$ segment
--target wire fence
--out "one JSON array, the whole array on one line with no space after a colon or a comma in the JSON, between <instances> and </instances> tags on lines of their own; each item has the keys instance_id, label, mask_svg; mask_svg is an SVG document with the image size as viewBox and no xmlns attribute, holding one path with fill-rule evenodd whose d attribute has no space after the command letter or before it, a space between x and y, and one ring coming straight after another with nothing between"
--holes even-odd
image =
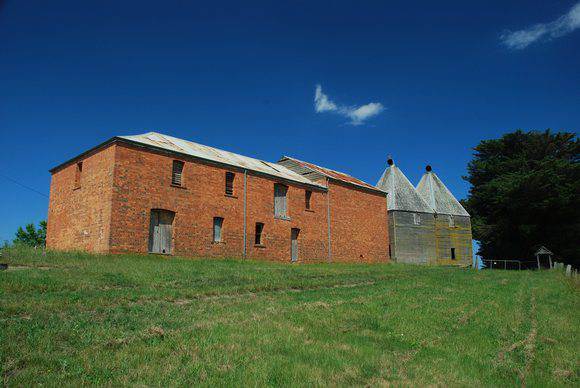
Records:
<instances>
[{"instance_id":1,"label":"wire fence","mask_svg":"<svg viewBox=\"0 0 580 388\"><path fill-rule=\"evenodd\" d=\"M488 260L482 259L481 261L486 269L492 269L517 270L523 270L538 269L538 262L535 260L529 261L531 260Z\"/></svg>"}]
</instances>

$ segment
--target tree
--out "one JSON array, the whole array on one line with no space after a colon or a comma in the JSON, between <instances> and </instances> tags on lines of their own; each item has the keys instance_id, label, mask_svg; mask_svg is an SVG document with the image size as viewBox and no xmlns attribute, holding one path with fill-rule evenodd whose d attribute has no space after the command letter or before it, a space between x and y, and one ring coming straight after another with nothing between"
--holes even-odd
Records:
<instances>
[{"instance_id":1,"label":"tree","mask_svg":"<svg viewBox=\"0 0 580 388\"><path fill-rule=\"evenodd\" d=\"M46 239L46 230L47 224L44 220L39 223L39 227L40 228L36 229L33 223L28 224L23 228L19 227L16 233L16 237L14 240L14 244L22 244L35 247L38 246L44 246Z\"/></svg>"},{"instance_id":2,"label":"tree","mask_svg":"<svg viewBox=\"0 0 580 388\"><path fill-rule=\"evenodd\" d=\"M533 250L541 245L545 245L563 260L578 267L580 263L580 248L577 243L580 233L580 144L576 134L563 132L554 133L549 130L525 132L518 130L496 139L482 141L474 149L474 157L468 166L468 176L464 177L471 185L470 192L464 204L472 217L474 238L480 242L480 254L486 259L533 259Z\"/></svg>"}]
</instances>

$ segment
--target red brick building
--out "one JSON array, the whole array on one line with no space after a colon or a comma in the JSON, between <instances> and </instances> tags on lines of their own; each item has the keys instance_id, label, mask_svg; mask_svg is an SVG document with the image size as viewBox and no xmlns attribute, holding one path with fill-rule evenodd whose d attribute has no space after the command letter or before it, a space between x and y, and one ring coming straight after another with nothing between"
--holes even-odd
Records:
<instances>
[{"instance_id":1,"label":"red brick building","mask_svg":"<svg viewBox=\"0 0 580 388\"><path fill-rule=\"evenodd\" d=\"M52 169L47 238L48 249L114 253L130 252L171 254L202 257L240 257L305 262L386 262L388 258L388 233L386 193L366 183L345 174L286 157L275 164L155 133L116 137Z\"/></svg>"}]
</instances>

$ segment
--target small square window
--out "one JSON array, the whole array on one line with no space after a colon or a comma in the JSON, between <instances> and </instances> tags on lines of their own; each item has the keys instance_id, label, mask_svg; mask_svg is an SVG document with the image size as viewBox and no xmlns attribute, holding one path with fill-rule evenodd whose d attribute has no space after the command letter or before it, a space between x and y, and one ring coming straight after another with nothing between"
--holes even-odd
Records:
<instances>
[{"instance_id":1,"label":"small square window","mask_svg":"<svg viewBox=\"0 0 580 388\"><path fill-rule=\"evenodd\" d=\"M455 224L454 217L455 216L451 215L449 217L449 227L455 227Z\"/></svg>"},{"instance_id":2,"label":"small square window","mask_svg":"<svg viewBox=\"0 0 580 388\"><path fill-rule=\"evenodd\" d=\"M264 225L263 223L257 222L255 228L255 245L262 245L262 237Z\"/></svg>"},{"instance_id":3,"label":"small square window","mask_svg":"<svg viewBox=\"0 0 580 388\"><path fill-rule=\"evenodd\" d=\"M414 224L416 225L420 225L421 223L421 218L420 214L416 213L414 213L413 216Z\"/></svg>"},{"instance_id":4,"label":"small square window","mask_svg":"<svg viewBox=\"0 0 580 388\"><path fill-rule=\"evenodd\" d=\"M221 217L214 217L213 226L213 242L221 242L222 240L222 232L223 220L225 220Z\"/></svg>"},{"instance_id":5,"label":"small square window","mask_svg":"<svg viewBox=\"0 0 580 388\"><path fill-rule=\"evenodd\" d=\"M183 186L183 174L184 162L176 160L173 161L172 172L172 185L179 186Z\"/></svg>"},{"instance_id":6,"label":"small square window","mask_svg":"<svg viewBox=\"0 0 580 388\"><path fill-rule=\"evenodd\" d=\"M81 180L82 174L83 162L79 162L76 164L75 177L74 188L77 189L81 187Z\"/></svg>"},{"instance_id":7,"label":"small square window","mask_svg":"<svg viewBox=\"0 0 580 388\"><path fill-rule=\"evenodd\" d=\"M311 201L312 191L306 190L305 193L305 208L308 210L312 209L311 208Z\"/></svg>"},{"instance_id":8,"label":"small square window","mask_svg":"<svg viewBox=\"0 0 580 388\"><path fill-rule=\"evenodd\" d=\"M231 172L226 172L225 175L225 194L228 195L233 196L234 194L234 183L235 173Z\"/></svg>"}]
</instances>

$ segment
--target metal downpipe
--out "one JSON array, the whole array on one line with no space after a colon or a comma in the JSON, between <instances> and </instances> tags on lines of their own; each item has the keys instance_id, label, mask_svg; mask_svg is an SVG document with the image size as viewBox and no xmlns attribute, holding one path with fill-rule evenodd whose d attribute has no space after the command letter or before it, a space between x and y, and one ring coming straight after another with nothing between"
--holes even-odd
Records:
<instances>
[{"instance_id":1,"label":"metal downpipe","mask_svg":"<svg viewBox=\"0 0 580 388\"><path fill-rule=\"evenodd\" d=\"M330 262L332 261L331 240L331 230L330 209L330 189L329 180L327 177L327 211L328 231L328 261Z\"/></svg>"},{"instance_id":2,"label":"metal downpipe","mask_svg":"<svg viewBox=\"0 0 580 388\"><path fill-rule=\"evenodd\" d=\"M244 170L244 183L243 206L243 256L244 260L247 256L247 170Z\"/></svg>"}]
</instances>

